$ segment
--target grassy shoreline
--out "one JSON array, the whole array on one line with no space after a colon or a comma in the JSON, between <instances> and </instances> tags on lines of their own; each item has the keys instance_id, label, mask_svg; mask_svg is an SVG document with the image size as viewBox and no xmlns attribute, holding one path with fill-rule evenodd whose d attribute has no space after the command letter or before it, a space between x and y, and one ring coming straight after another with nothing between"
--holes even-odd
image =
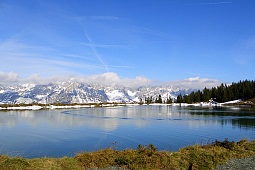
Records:
<instances>
[{"instance_id":1,"label":"grassy shoreline","mask_svg":"<svg viewBox=\"0 0 255 170\"><path fill-rule=\"evenodd\" d=\"M109 148L92 152L82 152L73 157L53 158L37 158L27 159L19 157L9 157L4 155L0 155L0 169L8 170L17 169L27 170L38 169L50 169L63 170L68 169L77 170L94 168L95 169L101 169L109 167L120 167L124 169L164 169L173 170L182 169L186 170L191 166L193 170L200 169L213 169L218 165L222 164L231 159L238 158L246 158L255 156L255 140L253 141L242 140L238 142L231 142L227 140L221 141L223 142L215 141L214 143L202 146L203 145L194 145L182 148L178 152L158 151L154 145L143 146L139 145L137 149L130 149L119 151Z\"/></svg>"}]
</instances>

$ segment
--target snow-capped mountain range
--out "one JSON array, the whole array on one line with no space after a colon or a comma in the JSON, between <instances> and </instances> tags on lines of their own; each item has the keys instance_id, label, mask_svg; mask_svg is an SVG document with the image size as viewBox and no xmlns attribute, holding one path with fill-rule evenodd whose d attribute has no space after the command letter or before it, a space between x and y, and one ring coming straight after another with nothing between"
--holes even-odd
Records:
<instances>
[{"instance_id":1,"label":"snow-capped mountain range","mask_svg":"<svg viewBox=\"0 0 255 170\"><path fill-rule=\"evenodd\" d=\"M114 85L86 84L74 82L62 82L64 83L50 84L45 85L27 84L23 84L10 86L6 86L0 85L0 104L17 104L24 103L24 104L39 103L44 104L61 103L69 104L74 103L88 103L111 102L123 102L127 103L144 101L146 97L151 97L156 98L160 95L162 96L162 100L166 101L167 97L176 98L178 94L186 94L191 92L191 89L187 89L179 87L173 87L168 85L154 86L146 86L138 87L134 88Z\"/></svg>"}]
</instances>

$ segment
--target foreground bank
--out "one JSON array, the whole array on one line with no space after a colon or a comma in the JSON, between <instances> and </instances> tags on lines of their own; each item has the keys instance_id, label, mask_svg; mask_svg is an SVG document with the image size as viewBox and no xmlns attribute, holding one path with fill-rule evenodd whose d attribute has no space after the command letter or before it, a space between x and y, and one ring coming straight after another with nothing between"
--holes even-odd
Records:
<instances>
[{"instance_id":1,"label":"foreground bank","mask_svg":"<svg viewBox=\"0 0 255 170\"><path fill-rule=\"evenodd\" d=\"M67 169L88 169L92 168L96 169L100 169L112 167L120 167L123 169L167 169L171 170L180 169L213 169L217 166L225 163L229 160L233 159L255 157L255 141L242 140L238 142L230 142L226 140L221 142L215 141L214 143L203 146L198 145L190 146L181 149L177 152L162 151L158 151L154 145L142 146L140 144L136 150L130 149L119 151L110 148L93 152L85 152L79 153L74 157L52 158L40 158L28 159L17 157L0 156L0 165L1 169Z\"/></svg>"}]
</instances>

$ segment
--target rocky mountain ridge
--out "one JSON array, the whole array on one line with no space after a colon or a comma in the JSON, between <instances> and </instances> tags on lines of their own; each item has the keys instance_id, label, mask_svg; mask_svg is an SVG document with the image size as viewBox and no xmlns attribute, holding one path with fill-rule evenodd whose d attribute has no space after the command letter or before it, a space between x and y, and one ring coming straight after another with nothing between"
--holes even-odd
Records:
<instances>
[{"instance_id":1,"label":"rocky mountain ridge","mask_svg":"<svg viewBox=\"0 0 255 170\"><path fill-rule=\"evenodd\" d=\"M37 103L45 104L58 103L63 103L67 104L76 103L88 103L111 102L117 102L128 103L144 101L145 97L157 98L160 93L164 102L168 97L175 99L178 94L187 94L192 90L179 87L174 87L169 85L151 86L143 86L134 88L114 85L88 84L81 83L75 82L63 82L54 84L53 83L45 85L27 84L22 84L10 86L6 86L0 85L0 104L18 104L22 103L26 104Z\"/></svg>"}]
</instances>

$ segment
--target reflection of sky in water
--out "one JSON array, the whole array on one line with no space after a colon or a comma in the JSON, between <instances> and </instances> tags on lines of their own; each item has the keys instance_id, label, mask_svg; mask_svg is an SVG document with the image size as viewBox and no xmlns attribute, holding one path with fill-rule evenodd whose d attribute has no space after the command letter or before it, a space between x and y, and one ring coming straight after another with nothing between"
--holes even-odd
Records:
<instances>
[{"instance_id":1,"label":"reflection of sky in water","mask_svg":"<svg viewBox=\"0 0 255 170\"><path fill-rule=\"evenodd\" d=\"M18 155L29 157L46 156L71 156L75 153L84 150L90 151L112 146L114 144L117 149L136 148L138 144L154 144L160 149L169 149L176 150L180 147L186 146L195 143L203 143L208 141L217 139L222 140L226 138L230 140L239 140L243 138L255 139L255 115L254 111L245 111L237 109L224 109L216 110L174 107L168 106L136 106L132 107L100 108L89 108L69 110L50 110L28 111L16 111L0 112L0 150L1 154Z\"/></svg>"}]
</instances>

